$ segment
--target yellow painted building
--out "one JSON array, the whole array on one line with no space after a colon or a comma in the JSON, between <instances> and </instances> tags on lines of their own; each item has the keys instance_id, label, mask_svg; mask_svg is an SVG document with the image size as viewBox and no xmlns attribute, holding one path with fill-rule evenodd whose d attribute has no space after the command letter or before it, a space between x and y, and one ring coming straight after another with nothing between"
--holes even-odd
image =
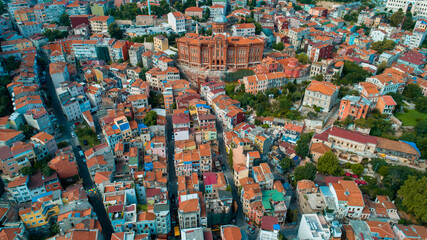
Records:
<instances>
[{"instance_id":1,"label":"yellow painted building","mask_svg":"<svg viewBox=\"0 0 427 240\"><path fill-rule=\"evenodd\" d=\"M164 51L168 49L169 49L168 40L168 38L167 38L162 35L156 35L158 36L154 37L154 50L157 52Z\"/></svg>"},{"instance_id":2,"label":"yellow painted building","mask_svg":"<svg viewBox=\"0 0 427 240\"><path fill-rule=\"evenodd\" d=\"M31 207L26 208L19 211L19 215L21 219L25 224L27 229L42 227L49 227L51 219L59 214L59 209L58 205L49 201L42 202L38 201L33 203Z\"/></svg>"}]
</instances>

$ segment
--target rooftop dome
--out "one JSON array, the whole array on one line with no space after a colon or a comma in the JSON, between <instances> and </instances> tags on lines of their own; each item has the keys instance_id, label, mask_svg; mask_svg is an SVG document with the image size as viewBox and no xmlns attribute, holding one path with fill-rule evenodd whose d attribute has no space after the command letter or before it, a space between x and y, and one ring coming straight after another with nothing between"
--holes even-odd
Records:
<instances>
[{"instance_id":1,"label":"rooftop dome","mask_svg":"<svg viewBox=\"0 0 427 240\"><path fill-rule=\"evenodd\" d=\"M227 21L226 17L224 15L220 15L216 17L215 17L213 21L216 23L226 23Z\"/></svg>"}]
</instances>

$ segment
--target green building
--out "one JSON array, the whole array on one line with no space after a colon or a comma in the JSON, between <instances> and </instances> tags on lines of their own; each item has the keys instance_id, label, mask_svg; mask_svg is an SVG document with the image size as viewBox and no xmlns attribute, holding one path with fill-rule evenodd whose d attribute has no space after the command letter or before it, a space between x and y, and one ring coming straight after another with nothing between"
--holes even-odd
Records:
<instances>
[{"instance_id":1,"label":"green building","mask_svg":"<svg viewBox=\"0 0 427 240\"><path fill-rule=\"evenodd\" d=\"M91 6L90 6L92 14L98 16L106 16L106 15L110 8L109 7L109 2L107 1L103 2L97 2L91 3Z\"/></svg>"}]
</instances>

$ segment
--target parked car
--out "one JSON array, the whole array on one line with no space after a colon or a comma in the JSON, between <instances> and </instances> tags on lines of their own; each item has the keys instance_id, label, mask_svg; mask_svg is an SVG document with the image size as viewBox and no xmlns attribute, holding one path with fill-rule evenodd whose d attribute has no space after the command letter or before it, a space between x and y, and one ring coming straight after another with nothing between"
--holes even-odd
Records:
<instances>
[{"instance_id":1,"label":"parked car","mask_svg":"<svg viewBox=\"0 0 427 240\"><path fill-rule=\"evenodd\" d=\"M88 141L87 140L83 140L83 145L86 146L88 145Z\"/></svg>"},{"instance_id":2,"label":"parked car","mask_svg":"<svg viewBox=\"0 0 427 240\"><path fill-rule=\"evenodd\" d=\"M101 140L101 136L99 135L97 135L97 139L100 140Z\"/></svg>"},{"instance_id":3,"label":"parked car","mask_svg":"<svg viewBox=\"0 0 427 240\"><path fill-rule=\"evenodd\" d=\"M73 132L71 132L71 135L74 139L76 136L77 135Z\"/></svg>"}]
</instances>

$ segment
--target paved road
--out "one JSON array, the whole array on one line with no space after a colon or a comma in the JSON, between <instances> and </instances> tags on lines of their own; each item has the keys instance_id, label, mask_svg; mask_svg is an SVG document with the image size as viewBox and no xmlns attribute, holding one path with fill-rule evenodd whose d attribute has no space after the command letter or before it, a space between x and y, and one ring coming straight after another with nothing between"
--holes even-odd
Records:
<instances>
[{"instance_id":1,"label":"paved road","mask_svg":"<svg viewBox=\"0 0 427 240\"><path fill-rule=\"evenodd\" d=\"M237 202L238 207L235 225L242 229L245 229L247 234L248 234L249 240L256 239L257 233L256 230L254 234L250 234L248 230L247 231L247 226L249 226L245 220L245 217L243 211L242 205L238 191L237 187L235 185L234 180L231 169L228 162L227 152L223 138L223 126L221 121L217 117L216 122L216 126L219 145L219 149L221 157L221 161L225 168L224 174L227 180L227 183L231 186L233 198L233 200Z\"/></svg>"},{"instance_id":2,"label":"paved road","mask_svg":"<svg viewBox=\"0 0 427 240\"><path fill-rule=\"evenodd\" d=\"M83 180L83 186L85 190L88 190L97 187L90 176L86 163L80 157L77 150L78 142L77 138L72 138L71 133L73 130L73 122L68 122L64 114L60 105L59 100L55 92L54 86L52 81L49 75L47 75L47 92L52 98L52 107L55 115L57 119L57 123L62 125L64 128L63 137L69 140L70 145L72 146L78 167L79 175ZM103 202L102 196L100 194L88 196L89 201L97 215L99 221L102 227L102 231L104 235L106 240L110 239L113 232L113 229L109 218L106 212Z\"/></svg>"},{"instance_id":3,"label":"paved road","mask_svg":"<svg viewBox=\"0 0 427 240\"><path fill-rule=\"evenodd\" d=\"M166 118L167 122L166 125L166 129L165 136L166 134L167 147L166 151L168 164L168 171L169 193L169 197L171 200L170 206L171 212L171 216L175 216L177 220L178 216L177 210L177 199L178 195L177 190L177 180L175 168L174 163L174 152L175 148L174 139L172 139L173 131L172 115L167 115Z\"/></svg>"}]
</instances>

